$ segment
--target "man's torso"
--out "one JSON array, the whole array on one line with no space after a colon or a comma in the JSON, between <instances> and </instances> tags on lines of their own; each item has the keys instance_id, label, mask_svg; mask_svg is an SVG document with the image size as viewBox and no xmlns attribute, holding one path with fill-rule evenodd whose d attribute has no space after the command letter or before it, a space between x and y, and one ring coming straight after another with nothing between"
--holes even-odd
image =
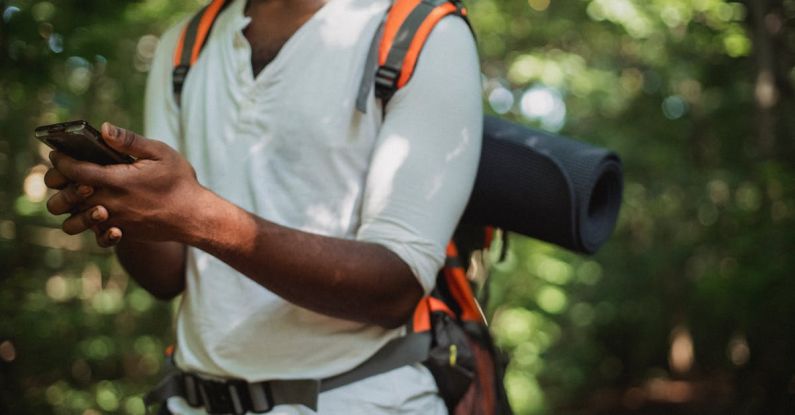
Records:
<instances>
[{"instance_id":1,"label":"man's torso","mask_svg":"<svg viewBox=\"0 0 795 415\"><path fill-rule=\"evenodd\" d=\"M154 62L147 95L147 134L178 148L194 167L200 183L237 205L265 219L293 228L322 235L382 243L407 262L428 291L444 257L444 247L471 189L478 158L481 114L476 53L465 23L454 20L435 31L445 33L425 46L433 51L433 65L406 102L389 111L393 128L385 128L382 110L371 93L366 114L356 111L355 100L370 43L381 17L389 5L389 0L330 0L280 45L278 41L262 47L265 52L258 54L243 34L251 21L244 16L245 0L236 0L219 17L204 50L188 76L181 97L181 109L170 99L170 60L180 27L165 34ZM189 248L187 284L178 318L178 351L175 359L181 368L216 377L241 378L251 381L296 378L322 378L351 369L402 332L328 317L290 304L206 253ZM394 398L432 396L433 407L439 408L435 387L425 368L413 367L427 382L411 381L407 367L392 375ZM461 85L456 93L447 94L434 85ZM440 108L447 112L445 123L436 116ZM455 59L440 58L448 48ZM255 67L268 63L258 74ZM347 387L335 393L346 395Z\"/></svg>"},{"instance_id":2,"label":"man's torso","mask_svg":"<svg viewBox=\"0 0 795 415\"><path fill-rule=\"evenodd\" d=\"M276 56L255 78L251 66L251 48L241 31L248 23L240 8L245 1L239 0L224 11L184 87L180 114L182 130L181 150L195 167L199 181L228 200L264 218L292 228L335 237L353 238L358 227L364 182L381 118L377 110L363 116L354 109L354 95L372 33L387 3L358 0L336 0L327 4L309 19L285 42ZM179 351L176 361L187 368L254 380L282 377L325 377L350 369L401 332L328 317L293 305L238 274L217 258L191 247L188 258L187 288L178 323Z\"/></svg>"}]
</instances>

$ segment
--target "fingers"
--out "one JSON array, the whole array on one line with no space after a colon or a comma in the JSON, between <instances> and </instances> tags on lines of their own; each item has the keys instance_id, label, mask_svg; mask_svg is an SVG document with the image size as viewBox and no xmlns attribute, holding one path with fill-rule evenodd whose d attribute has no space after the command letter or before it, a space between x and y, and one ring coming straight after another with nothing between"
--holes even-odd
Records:
<instances>
[{"instance_id":1,"label":"fingers","mask_svg":"<svg viewBox=\"0 0 795 415\"><path fill-rule=\"evenodd\" d=\"M106 169L102 166L88 162L79 161L63 153L56 151L50 152L50 159L54 167L59 173L70 181L98 187L108 186L109 182L108 178L111 174L110 170Z\"/></svg>"},{"instance_id":2,"label":"fingers","mask_svg":"<svg viewBox=\"0 0 795 415\"><path fill-rule=\"evenodd\" d=\"M109 216L107 210L102 206L97 206L75 214L71 216L63 222L62 228L64 232L70 235L75 235L81 233L86 230L90 229L98 224L107 220Z\"/></svg>"},{"instance_id":3,"label":"fingers","mask_svg":"<svg viewBox=\"0 0 795 415\"><path fill-rule=\"evenodd\" d=\"M121 241L122 235L122 231L116 227L112 227L103 232L100 231L96 232L96 241L99 246L106 248L111 247L117 244Z\"/></svg>"},{"instance_id":4,"label":"fingers","mask_svg":"<svg viewBox=\"0 0 795 415\"><path fill-rule=\"evenodd\" d=\"M94 188L87 185L68 185L54 195L48 200L46 205L49 212L55 215L59 215L71 212L76 208L94 193Z\"/></svg>"},{"instance_id":5,"label":"fingers","mask_svg":"<svg viewBox=\"0 0 795 415\"><path fill-rule=\"evenodd\" d=\"M114 149L125 154L131 155L136 158L151 159L158 159L160 154L160 142L148 139L134 132L117 127L107 122L102 124L101 130L102 136L106 143Z\"/></svg>"},{"instance_id":6,"label":"fingers","mask_svg":"<svg viewBox=\"0 0 795 415\"><path fill-rule=\"evenodd\" d=\"M49 168L44 176L44 182L47 187L53 189L63 189L71 182L64 175L54 168Z\"/></svg>"}]
</instances>

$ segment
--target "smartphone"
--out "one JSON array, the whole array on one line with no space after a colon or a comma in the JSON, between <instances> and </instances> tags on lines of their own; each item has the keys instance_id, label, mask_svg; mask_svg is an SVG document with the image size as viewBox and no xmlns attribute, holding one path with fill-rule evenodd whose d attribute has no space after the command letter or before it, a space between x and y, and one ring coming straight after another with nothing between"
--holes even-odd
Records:
<instances>
[{"instance_id":1,"label":"smartphone","mask_svg":"<svg viewBox=\"0 0 795 415\"><path fill-rule=\"evenodd\" d=\"M104 142L99 131L83 120L76 120L67 122L37 127L35 131L35 137L53 149L64 153L75 159L103 165L126 163L131 163L135 161L132 157L115 151Z\"/></svg>"}]
</instances>

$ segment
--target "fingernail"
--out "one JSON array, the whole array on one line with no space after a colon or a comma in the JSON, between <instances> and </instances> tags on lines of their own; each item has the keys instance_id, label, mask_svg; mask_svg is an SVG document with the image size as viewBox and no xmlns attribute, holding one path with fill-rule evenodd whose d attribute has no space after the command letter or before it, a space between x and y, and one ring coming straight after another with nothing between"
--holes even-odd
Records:
<instances>
[{"instance_id":1,"label":"fingernail","mask_svg":"<svg viewBox=\"0 0 795 415\"><path fill-rule=\"evenodd\" d=\"M100 209L99 208L95 208L92 212L91 214L91 218L96 221L98 221L102 219L102 214Z\"/></svg>"},{"instance_id":2,"label":"fingernail","mask_svg":"<svg viewBox=\"0 0 795 415\"><path fill-rule=\"evenodd\" d=\"M114 230L111 230L109 233L109 239L113 241L116 241L120 239L121 237L121 236L118 231Z\"/></svg>"},{"instance_id":3,"label":"fingernail","mask_svg":"<svg viewBox=\"0 0 795 415\"><path fill-rule=\"evenodd\" d=\"M110 138L115 139L117 135L117 130L115 126L108 122L106 122L102 125L105 127L106 131L106 135Z\"/></svg>"},{"instance_id":4,"label":"fingernail","mask_svg":"<svg viewBox=\"0 0 795 415\"><path fill-rule=\"evenodd\" d=\"M78 194L79 194L84 197L86 197L92 194L94 189L90 186L84 185L79 185L77 189Z\"/></svg>"}]
</instances>

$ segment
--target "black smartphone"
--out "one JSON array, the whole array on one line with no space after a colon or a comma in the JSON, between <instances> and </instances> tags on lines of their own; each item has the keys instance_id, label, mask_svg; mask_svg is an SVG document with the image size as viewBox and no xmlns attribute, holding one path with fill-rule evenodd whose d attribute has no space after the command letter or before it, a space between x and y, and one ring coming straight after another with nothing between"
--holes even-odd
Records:
<instances>
[{"instance_id":1,"label":"black smartphone","mask_svg":"<svg viewBox=\"0 0 795 415\"><path fill-rule=\"evenodd\" d=\"M115 151L104 142L99 131L83 120L76 120L67 122L37 127L35 131L36 138L55 150L62 152L78 160L91 162L97 164L104 165L124 163L131 163L135 161L132 157Z\"/></svg>"}]
</instances>

